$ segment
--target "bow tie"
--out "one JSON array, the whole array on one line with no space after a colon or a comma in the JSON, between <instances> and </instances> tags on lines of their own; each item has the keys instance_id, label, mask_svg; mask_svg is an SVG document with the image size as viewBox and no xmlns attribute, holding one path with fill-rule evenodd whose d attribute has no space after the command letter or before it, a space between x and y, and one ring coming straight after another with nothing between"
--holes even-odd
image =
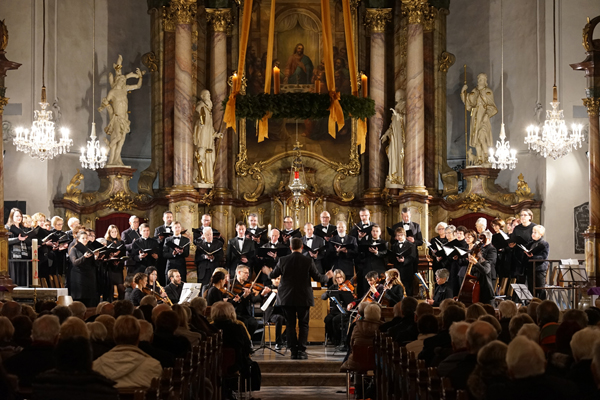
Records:
<instances>
[{"instance_id":1,"label":"bow tie","mask_svg":"<svg viewBox=\"0 0 600 400\"><path fill-rule=\"evenodd\" d=\"M309 240L313 240L313 237L308 237L305 239Z\"/></svg>"},{"instance_id":2,"label":"bow tie","mask_svg":"<svg viewBox=\"0 0 600 400\"><path fill-rule=\"evenodd\" d=\"M403 225L410 225L410 222L403 222Z\"/></svg>"},{"instance_id":3,"label":"bow tie","mask_svg":"<svg viewBox=\"0 0 600 400\"><path fill-rule=\"evenodd\" d=\"M181 236L173 236L174 239L181 239Z\"/></svg>"},{"instance_id":4,"label":"bow tie","mask_svg":"<svg viewBox=\"0 0 600 400\"><path fill-rule=\"evenodd\" d=\"M206 243L209 247L212 243L213 242L206 242Z\"/></svg>"},{"instance_id":5,"label":"bow tie","mask_svg":"<svg viewBox=\"0 0 600 400\"><path fill-rule=\"evenodd\" d=\"M398 243L401 247L405 242L403 240L402 242L398 242Z\"/></svg>"},{"instance_id":6,"label":"bow tie","mask_svg":"<svg viewBox=\"0 0 600 400\"><path fill-rule=\"evenodd\" d=\"M237 239L240 241L243 241L245 239L243 238L238 237Z\"/></svg>"}]
</instances>

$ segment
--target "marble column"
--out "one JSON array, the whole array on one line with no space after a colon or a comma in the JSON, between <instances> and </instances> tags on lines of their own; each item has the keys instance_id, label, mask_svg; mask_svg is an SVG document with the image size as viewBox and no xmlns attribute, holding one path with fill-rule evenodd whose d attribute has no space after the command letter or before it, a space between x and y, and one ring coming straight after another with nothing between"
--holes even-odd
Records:
<instances>
[{"instance_id":1,"label":"marble column","mask_svg":"<svg viewBox=\"0 0 600 400\"><path fill-rule=\"evenodd\" d=\"M7 71L12 70L16 70L22 65L8 60L5 55L5 49L8 43L8 32L3 21L0 21L0 126L2 126L3 112L4 108L8 103L9 98L6 97L5 79ZM15 286L10 277L8 271L8 261L9 257L8 240L8 234L2 222L0 225L0 300L5 301L12 299L11 294L12 290ZM4 201L3 158L0 156L0 215L4 215ZM0 139L0 155L3 154L3 141Z\"/></svg>"},{"instance_id":2,"label":"marble column","mask_svg":"<svg viewBox=\"0 0 600 400\"><path fill-rule=\"evenodd\" d=\"M370 52L369 83L369 97L375 101L375 115L369 118L368 131L368 184L367 197L378 197L384 185L385 178L384 165L383 161L385 157L380 139L382 134L385 97L385 47L385 28L392 18L392 8L377 9L370 8L366 9L365 24L370 31ZM396 155L388 155L392 157Z\"/></svg>"},{"instance_id":3,"label":"marble column","mask_svg":"<svg viewBox=\"0 0 600 400\"><path fill-rule=\"evenodd\" d=\"M215 106L213 109L213 119L216 130L220 130L223 116L223 109L219 106L228 94L227 87L227 32L230 28L232 24L232 16L231 9L208 9L207 7L206 12L208 24L212 29L210 44L210 69L209 86L212 97L212 101ZM223 131L223 138L218 141L217 155L215 165L214 184L216 197L229 197L231 194L231 184L229 178L229 169L230 165L229 158L231 144L231 130Z\"/></svg>"},{"instance_id":4,"label":"marble column","mask_svg":"<svg viewBox=\"0 0 600 400\"><path fill-rule=\"evenodd\" d=\"M192 45L192 26L196 13L196 0L172 0L170 8L175 10L175 68L174 117L174 187L183 190L192 190L194 161L193 156L193 118L195 109L193 97Z\"/></svg>"},{"instance_id":5,"label":"marble column","mask_svg":"<svg viewBox=\"0 0 600 400\"><path fill-rule=\"evenodd\" d=\"M424 66L424 53L423 40L424 24L431 20L431 15L433 8L428 5L426 0L402 0L404 13L408 18L407 59L407 96L406 113L407 117L406 126L405 161L405 192L427 194L425 186L425 147L425 143Z\"/></svg>"},{"instance_id":6,"label":"marble column","mask_svg":"<svg viewBox=\"0 0 600 400\"><path fill-rule=\"evenodd\" d=\"M168 188L173 186L174 152L173 130L174 124L174 115L175 65L175 26L174 17L167 13L165 8L165 14L163 22L164 30L163 73L163 114L162 118L163 134L163 168L160 174L160 180L159 184L161 189Z\"/></svg>"}]
</instances>

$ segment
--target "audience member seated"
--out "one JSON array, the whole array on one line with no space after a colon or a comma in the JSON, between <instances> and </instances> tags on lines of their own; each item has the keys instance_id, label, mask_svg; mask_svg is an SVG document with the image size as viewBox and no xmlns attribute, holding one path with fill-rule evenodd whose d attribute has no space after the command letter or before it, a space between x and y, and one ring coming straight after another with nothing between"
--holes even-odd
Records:
<instances>
[{"instance_id":1,"label":"audience member seated","mask_svg":"<svg viewBox=\"0 0 600 400\"><path fill-rule=\"evenodd\" d=\"M452 353L439 363L438 368L438 372L440 376L447 376L451 372L453 368L456 368L457 364L469 355L467 344L467 332L471 324L465 321L461 321L459 322L454 322L450 327L449 331L451 339Z\"/></svg>"},{"instance_id":2,"label":"audience member seated","mask_svg":"<svg viewBox=\"0 0 600 400\"><path fill-rule=\"evenodd\" d=\"M67 307L71 310L72 316L79 318L83 320L85 319L85 314L87 310L87 308L84 303L83 303L79 301L74 301Z\"/></svg>"},{"instance_id":3,"label":"audience member seated","mask_svg":"<svg viewBox=\"0 0 600 400\"><path fill-rule=\"evenodd\" d=\"M156 298L152 295L146 295L140 300L139 307L146 306L150 306L151 309L157 306L158 304Z\"/></svg>"},{"instance_id":4,"label":"audience member seated","mask_svg":"<svg viewBox=\"0 0 600 400\"><path fill-rule=\"evenodd\" d=\"M32 331L32 344L18 353L6 360L3 364L8 373L18 376L20 387L30 387L34 378L39 374L55 367L54 347L59 337L60 325L58 317L50 315L45 315L38 318L33 322Z\"/></svg>"},{"instance_id":5,"label":"audience member seated","mask_svg":"<svg viewBox=\"0 0 600 400\"><path fill-rule=\"evenodd\" d=\"M588 326L596 326L600 321L600 309L599 309L595 307L590 307L585 310L586 315L587 313L588 321Z\"/></svg>"},{"instance_id":6,"label":"audience member seated","mask_svg":"<svg viewBox=\"0 0 600 400\"><path fill-rule=\"evenodd\" d=\"M574 362L567 376L568 379L576 384L579 389L579 395L584 398L595 398L592 396L596 393L597 389L592 372L592 361L594 344L600 340L600 329L587 327L574 334L571 343L571 348Z\"/></svg>"},{"instance_id":7,"label":"audience member seated","mask_svg":"<svg viewBox=\"0 0 600 400\"><path fill-rule=\"evenodd\" d=\"M12 339L14 334L14 328L10 320L4 316L0 316L0 361L4 361L8 359L18 353L23 349L14 343Z\"/></svg>"},{"instance_id":8,"label":"audience member seated","mask_svg":"<svg viewBox=\"0 0 600 400\"><path fill-rule=\"evenodd\" d=\"M149 387L153 378L160 377L162 370L160 362L142 351L138 346L139 341L140 329L138 320L132 316L121 316L116 320L113 333L116 346L93 362L93 369L106 377L115 381L115 388L134 387Z\"/></svg>"},{"instance_id":9,"label":"audience member seated","mask_svg":"<svg viewBox=\"0 0 600 400\"><path fill-rule=\"evenodd\" d=\"M594 376L594 381L596 385L596 392L594 396L590 397L590 399L596 399L600 398L600 341L596 341L594 345L592 357L592 363L591 367L593 378ZM599 302L596 300L596 304Z\"/></svg>"},{"instance_id":10,"label":"audience member seated","mask_svg":"<svg viewBox=\"0 0 600 400\"><path fill-rule=\"evenodd\" d=\"M548 365L547 363L546 373L552 375L560 377L564 377L568 375L574 362L571 347L571 342L575 333L584 328L579 323L573 320L563 321L556 330L556 349L547 355Z\"/></svg>"},{"instance_id":11,"label":"audience member seated","mask_svg":"<svg viewBox=\"0 0 600 400\"><path fill-rule=\"evenodd\" d=\"M0 316L4 316L10 320L17 316L22 315L22 308L20 304L14 301L9 301L5 303L4 303L1 309L0 310Z\"/></svg>"},{"instance_id":12,"label":"audience member seated","mask_svg":"<svg viewBox=\"0 0 600 400\"><path fill-rule=\"evenodd\" d=\"M588 326L588 316L584 311L576 309L569 309L564 312L561 323L569 322L571 321L577 323L580 328L582 329Z\"/></svg>"},{"instance_id":13,"label":"audience member seated","mask_svg":"<svg viewBox=\"0 0 600 400\"><path fill-rule=\"evenodd\" d=\"M139 320L140 330L140 334L138 347L147 354L154 358L160 362L163 368L173 367L175 358L173 354L167 351L162 350L157 348L152 344L153 340L154 333L152 324L145 320Z\"/></svg>"},{"instance_id":14,"label":"audience member seated","mask_svg":"<svg viewBox=\"0 0 600 400\"><path fill-rule=\"evenodd\" d=\"M131 301L127 300L120 300L113 302L114 309L113 310L113 315L115 319L122 315L132 315L134 311L135 307Z\"/></svg>"},{"instance_id":15,"label":"audience member seated","mask_svg":"<svg viewBox=\"0 0 600 400\"><path fill-rule=\"evenodd\" d=\"M37 318L37 314L31 305L23 305L21 306L22 314L28 317L32 322Z\"/></svg>"},{"instance_id":16,"label":"audience member seated","mask_svg":"<svg viewBox=\"0 0 600 400\"><path fill-rule=\"evenodd\" d=\"M436 357L436 349L441 349L447 353L451 352L452 346L449 329L453 322L465 321L465 310L455 305L450 305L446 307L441 316L442 320L442 330L437 334L424 340L423 345L423 349L417 358L425 360L427 367L437 366L439 363L446 356L440 356L434 361Z\"/></svg>"},{"instance_id":17,"label":"audience member seated","mask_svg":"<svg viewBox=\"0 0 600 400\"><path fill-rule=\"evenodd\" d=\"M92 370L92 352L90 343L87 338L74 336L66 339L61 338L56 348L56 368L40 374L33 382L33 398L37 400L115 400L119 399L118 390L112 386L116 383Z\"/></svg>"},{"instance_id":18,"label":"audience member seated","mask_svg":"<svg viewBox=\"0 0 600 400\"><path fill-rule=\"evenodd\" d=\"M201 297L197 297L191 300L190 307L192 314L190 329L196 332L204 333L205 335L209 335L215 332L212 326L206 317L205 314L207 307L207 300Z\"/></svg>"},{"instance_id":19,"label":"audience member seated","mask_svg":"<svg viewBox=\"0 0 600 400\"><path fill-rule=\"evenodd\" d=\"M111 342L106 342L107 335L107 331L106 326L99 322L95 321L93 322L87 322L86 325L90 335L90 340L92 348L93 355L93 359L95 360L107 352L113 347Z\"/></svg>"},{"instance_id":20,"label":"audience member seated","mask_svg":"<svg viewBox=\"0 0 600 400\"><path fill-rule=\"evenodd\" d=\"M549 300L545 300L540 303L536 310L537 318L537 324L540 328L540 332L539 343L546 354L554 350L555 350L556 336L556 331L559 325L558 323L560 315L560 311L557 305L553 302Z\"/></svg>"},{"instance_id":21,"label":"audience member seated","mask_svg":"<svg viewBox=\"0 0 600 400\"><path fill-rule=\"evenodd\" d=\"M386 332L391 328L402 322L403 320L401 308L402 307L402 303L398 303L393 306L393 317L391 320L384 323L380 325L380 331L382 332Z\"/></svg>"},{"instance_id":22,"label":"audience member seated","mask_svg":"<svg viewBox=\"0 0 600 400\"><path fill-rule=\"evenodd\" d=\"M519 313L512 317L509 324L509 328L510 340L514 339L517 335L522 326L529 323L534 325L534 321L527 313Z\"/></svg>"},{"instance_id":23,"label":"audience member seated","mask_svg":"<svg viewBox=\"0 0 600 400\"><path fill-rule=\"evenodd\" d=\"M361 365L357 363L354 359L355 350L357 346L372 345L381 324L381 309L379 305L372 303L367 306L364 311L364 318L357 321L350 339L350 348L351 352L347 360L343 364L340 369L343 373L347 370L353 370L351 371L361 370ZM409 297L405 297L402 301L403 302Z\"/></svg>"},{"instance_id":24,"label":"audience member seated","mask_svg":"<svg viewBox=\"0 0 600 400\"><path fill-rule=\"evenodd\" d=\"M59 306L54 307L51 311L52 314L57 316L58 317L61 324L65 322L66 319L72 316L72 312L71 311L68 307L59 305Z\"/></svg>"},{"instance_id":25,"label":"audience member seated","mask_svg":"<svg viewBox=\"0 0 600 400\"><path fill-rule=\"evenodd\" d=\"M417 322L417 326L419 334L416 340L411 342L406 345L406 348L409 353L411 351L418 355L423 349L423 344L424 340L437 334L439 329L438 328L438 320L433 314L427 314L420 317Z\"/></svg>"},{"instance_id":26,"label":"audience member seated","mask_svg":"<svg viewBox=\"0 0 600 400\"><path fill-rule=\"evenodd\" d=\"M11 322L14 328L14 331L12 340L15 345L25 348L31 345L32 341L31 335L32 331L32 320L28 317L24 315L20 315L13 318Z\"/></svg>"},{"instance_id":27,"label":"audience member seated","mask_svg":"<svg viewBox=\"0 0 600 400\"><path fill-rule=\"evenodd\" d=\"M179 325L179 319L176 313L171 310L163 310L155 317L155 331L153 343L155 347L173 354L175 358L185 358L187 352L191 350L191 346L189 340L184 337L175 335L175 332ZM165 304L156 307L155 310L162 306ZM167 304L166 306L170 308Z\"/></svg>"},{"instance_id":28,"label":"audience member seated","mask_svg":"<svg viewBox=\"0 0 600 400\"><path fill-rule=\"evenodd\" d=\"M88 322L94 322L98 316L103 315L109 315L113 316L114 314L114 305L111 303L104 301L100 302L96 308L95 314L89 317L85 320L86 324Z\"/></svg>"},{"instance_id":29,"label":"audience member seated","mask_svg":"<svg viewBox=\"0 0 600 400\"><path fill-rule=\"evenodd\" d=\"M524 324L522 328L518 332L517 336L524 336L533 341L539 344L539 339L540 331L539 327L535 324Z\"/></svg>"},{"instance_id":30,"label":"audience member seated","mask_svg":"<svg viewBox=\"0 0 600 400\"><path fill-rule=\"evenodd\" d=\"M486 396L487 400L529 400L533 399L560 400L576 398L577 388L572 383L556 377L550 377L545 374L546 366L546 359L543 349L536 343L522 335L517 335L508 346L506 357L508 372L510 379L507 383L499 383L490 385L487 389Z\"/></svg>"},{"instance_id":31,"label":"audience member seated","mask_svg":"<svg viewBox=\"0 0 600 400\"><path fill-rule=\"evenodd\" d=\"M474 322L468 327L466 335L467 337L467 353L457 353L450 356L439 365L438 370L439 375L449 377L452 383L452 387L457 390L463 390L467 388L467 381L477 364L477 355L480 349L497 338L497 331L492 325L484 321L479 320ZM447 369L450 365L450 370Z\"/></svg>"},{"instance_id":32,"label":"audience member seated","mask_svg":"<svg viewBox=\"0 0 600 400\"><path fill-rule=\"evenodd\" d=\"M179 320L179 326L175 331L175 335L181 336L186 338L190 343L192 347L199 345L202 335L196 332L192 332L189 328L189 316L191 316L191 311L188 315L188 307L176 304L172 308L173 311L176 312Z\"/></svg>"},{"instance_id":33,"label":"audience member seated","mask_svg":"<svg viewBox=\"0 0 600 400\"><path fill-rule=\"evenodd\" d=\"M401 313L402 321L387 331L388 335L393 338L394 341L402 345L402 344L416 340L418 336L418 332L415 314L418 303L418 301L413 297L406 296L401 301Z\"/></svg>"},{"instance_id":34,"label":"audience member seated","mask_svg":"<svg viewBox=\"0 0 600 400\"><path fill-rule=\"evenodd\" d=\"M508 346L499 340L495 340L482 347L477 356L477 364L474 370L469 377L467 381L467 388L471 397L477 400L484 400L486 393L487 387L493 384L506 384L508 381L506 358Z\"/></svg>"},{"instance_id":35,"label":"audience member seated","mask_svg":"<svg viewBox=\"0 0 600 400\"><path fill-rule=\"evenodd\" d=\"M512 340L509 327L511 319L519 312L516 305L513 301L509 300L505 300L500 302L498 306L498 310L500 318L499 321L502 329L501 333L497 339L507 344Z\"/></svg>"},{"instance_id":36,"label":"audience member seated","mask_svg":"<svg viewBox=\"0 0 600 400\"><path fill-rule=\"evenodd\" d=\"M104 325L107 331L106 337L105 341L106 341L108 346L113 347L114 347L113 333L115 321L115 318L109 315L101 315L97 317L95 322L98 322Z\"/></svg>"},{"instance_id":37,"label":"audience member seated","mask_svg":"<svg viewBox=\"0 0 600 400\"><path fill-rule=\"evenodd\" d=\"M477 319L480 321L484 321L487 322L493 326L496 330L498 336L501 334L502 330L500 323L497 318L493 316L488 314L488 315L481 316Z\"/></svg>"},{"instance_id":38,"label":"audience member seated","mask_svg":"<svg viewBox=\"0 0 600 400\"><path fill-rule=\"evenodd\" d=\"M484 309L482 305L475 303L477 304L472 304L467 308L466 313L466 320L471 320L471 322L475 321L476 320L481 316L487 315L487 311Z\"/></svg>"}]
</instances>

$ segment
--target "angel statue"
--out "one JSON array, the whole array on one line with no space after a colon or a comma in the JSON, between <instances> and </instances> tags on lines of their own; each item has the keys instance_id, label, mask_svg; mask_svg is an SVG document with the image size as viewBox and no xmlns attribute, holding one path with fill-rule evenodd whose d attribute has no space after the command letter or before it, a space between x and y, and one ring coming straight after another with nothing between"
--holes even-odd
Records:
<instances>
[{"instance_id":1,"label":"angel statue","mask_svg":"<svg viewBox=\"0 0 600 400\"><path fill-rule=\"evenodd\" d=\"M131 72L126 75L121 74L122 64L122 56L119 54L117 63L112 65L115 70L115 76L109 72L109 81L111 88L106 97L102 99L101 106L97 109L100 111L107 109L109 117L109 123L104 130L106 134L110 136L110 141L105 140L109 147L109 152L107 166L123 166L121 155L122 148L126 138L126 134L130 132L130 123L128 115L128 101L127 97L128 91L139 89L142 85L142 76L146 73L137 68L135 73ZM127 85L126 82L128 78L138 78L137 84L133 85Z\"/></svg>"},{"instance_id":2,"label":"angel statue","mask_svg":"<svg viewBox=\"0 0 600 400\"><path fill-rule=\"evenodd\" d=\"M223 134L215 131L213 124L212 112L213 104L208 90L202 90L200 94L200 99L197 103L196 108L199 116L194 128L193 143L194 141L194 156L198 167L194 170L194 182L205 184L214 184L215 145L215 138L223 138Z\"/></svg>"},{"instance_id":3,"label":"angel statue","mask_svg":"<svg viewBox=\"0 0 600 400\"><path fill-rule=\"evenodd\" d=\"M404 185L404 155L405 133L405 112L406 102L404 90L398 89L395 94L396 105L391 110L393 114L389 128L381 138L382 144L388 139L389 143L386 149L389 162L389 171L386 180L389 184Z\"/></svg>"}]
</instances>

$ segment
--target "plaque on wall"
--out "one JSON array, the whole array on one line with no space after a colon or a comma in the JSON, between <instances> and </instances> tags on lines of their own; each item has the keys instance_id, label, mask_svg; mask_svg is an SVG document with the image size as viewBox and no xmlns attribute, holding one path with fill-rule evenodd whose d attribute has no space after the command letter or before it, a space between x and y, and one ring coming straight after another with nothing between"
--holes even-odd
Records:
<instances>
[{"instance_id":1,"label":"plaque on wall","mask_svg":"<svg viewBox=\"0 0 600 400\"><path fill-rule=\"evenodd\" d=\"M583 236L589 225L589 201L574 208L574 254L585 254L585 239Z\"/></svg>"}]
</instances>

